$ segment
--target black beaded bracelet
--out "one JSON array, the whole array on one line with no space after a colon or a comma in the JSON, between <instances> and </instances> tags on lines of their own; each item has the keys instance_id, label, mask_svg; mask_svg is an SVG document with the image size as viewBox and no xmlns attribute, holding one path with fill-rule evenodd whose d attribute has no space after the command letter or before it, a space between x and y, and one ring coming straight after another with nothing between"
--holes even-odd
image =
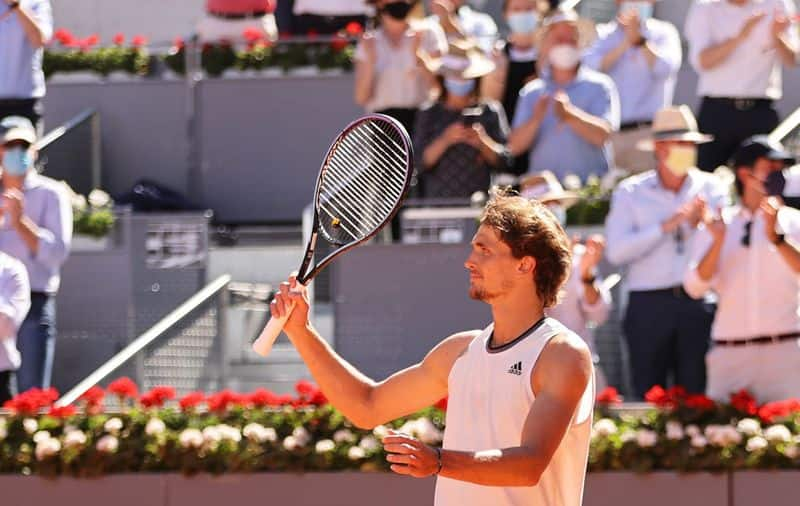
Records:
<instances>
[{"instance_id":1,"label":"black beaded bracelet","mask_svg":"<svg viewBox=\"0 0 800 506\"><path fill-rule=\"evenodd\" d=\"M785 242L785 235L783 234L778 234L776 237L776 239L772 244L777 246Z\"/></svg>"},{"instance_id":2,"label":"black beaded bracelet","mask_svg":"<svg viewBox=\"0 0 800 506\"><path fill-rule=\"evenodd\" d=\"M434 448L437 454L437 458L438 466L437 470L434 474L438 475L441 472L443 464L442 461L442 455L441 448L437 447Z\"/></svg>"}]
</instances>

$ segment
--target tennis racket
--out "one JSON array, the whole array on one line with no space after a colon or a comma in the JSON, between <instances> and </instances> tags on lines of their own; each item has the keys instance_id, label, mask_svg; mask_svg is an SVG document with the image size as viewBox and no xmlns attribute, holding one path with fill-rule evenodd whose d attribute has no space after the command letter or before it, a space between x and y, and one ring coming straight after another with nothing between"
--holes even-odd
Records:
<instances>
[{"instance_id":1,"label":"tennis racket","mask_svg":"<svg viewBox=\"0 0 800 506\"><path fill-rule=\"evenodd\" d=\"M412 147L408 134L400 123L386 115L372 114L355 121L346 127L333 142L322 164L316 185L312 231L297 276L297 282L306 285L336 257L373 237L397 212L408 188L412 171ZM253 345L254 352L267 357L293 308L289 308L287 315L282 318L271 318ZM312 267L315 247L320 236L336 248L323 259Z\"/></svg>"}]
</instances>

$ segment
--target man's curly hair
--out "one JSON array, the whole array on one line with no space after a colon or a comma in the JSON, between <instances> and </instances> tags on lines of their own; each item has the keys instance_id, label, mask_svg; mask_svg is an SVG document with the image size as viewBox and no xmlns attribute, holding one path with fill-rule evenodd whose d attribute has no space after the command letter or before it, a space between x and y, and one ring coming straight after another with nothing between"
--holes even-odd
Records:
<instances>
[{"instance_id":1,"label":"man's curly hair","mask_svg":"<svg viewBox=\"0 0 800 506\"><path fill-rule=\"evenodd\" d=\"M515 259L530 256L537 260L533 275L538 296L546 308L556 305L560 298L559 293L569 276L572 263L572 248L570 240L554 215L539 201L526 199L509 190L493 189L491 198L487 204L481 218L481 223L497 230L503 242L509 246Z\"/></svg>"}]
</instances>

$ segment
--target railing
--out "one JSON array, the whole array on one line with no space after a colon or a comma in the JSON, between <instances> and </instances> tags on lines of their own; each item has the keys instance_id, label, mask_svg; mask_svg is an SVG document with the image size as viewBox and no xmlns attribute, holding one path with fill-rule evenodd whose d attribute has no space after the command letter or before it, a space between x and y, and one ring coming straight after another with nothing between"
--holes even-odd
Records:
<instances>
[{"instance_id":1,"label":"railing","mask_svg":"<svg viewBox=\"0 0 800 506\"><path fill-rule=\"evenodd\" d=\"M100 117L95 109L86 109L62 125L52 130L35 144L40 153L40 160L46 175L54 179L67 181L74 190L82 194L88 194L92 189L101 187L102 169L100 124Z\"/></svg>"},{"instance_id":2,"label":"railing","mask_svg":"<svg viewBox=\"0 0 800 506\"><path fill-rule=\"evenodd\" d=\"M228 286L232 277L225 275L213 281L138 337L59 399L55 405L62 406L72 404L85 392L134 359L133 365L137 383L144 388L165 384L175 387L180 395L196 389L217 390L224 387L227 377L225 355L225 315L228 305Z\"/></svg>"},{"instance_id":3,"label":"railing","mask_svg":"<svg viewBox=\"0 0 800 506\"><path fill-rule=\"evenodd\" d=\"M789 151L794 154L796 158L800 159L800 108L798 108L783 121L770 135L771 140L782 142Z\"/></svg>"}]
</instances>

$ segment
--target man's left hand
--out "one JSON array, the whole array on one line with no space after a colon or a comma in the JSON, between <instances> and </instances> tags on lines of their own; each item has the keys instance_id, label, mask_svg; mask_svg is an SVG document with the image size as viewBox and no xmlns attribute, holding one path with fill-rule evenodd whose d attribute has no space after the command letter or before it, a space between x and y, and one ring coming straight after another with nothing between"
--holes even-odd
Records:
<instances>
[{"instance_id":1,"label":"man's left hand","mask_svg":"<svg viewBox=\"0 0 800 506\"><path fill-rule=\"evenodd\" d=\"M582 279L587 279L591 278L602 258L605 247L605 238L599 234L594 234L587 239L585 245L585 250L580 262L580 270Z\"/></svg>"},{"instance_id":2,"label":"man's left hand","mask_svg":"<svg viewBox=\"0 0 800 506\"><path fill-rule=\"evenodd\" d=\"M414 438L397 432L393 431L383 438L383 445L387 455L387 461L391 463L390 469L396 473L421 478L436 474L439 469L439 460L436 450Z\"/></svg>"},{"instance_id":3,"label":"man's left hand","mask_svg":"<svg viewBox=\"0 0 800 506\"><path fill-rule=\"evenodd\" d=\"M553 111L555 115L560 121L564 121L570 117L572 113L572 105L569 96L563 91L558 91L553 96Z\"/></svg>"},{"instance_id":4,"label":"man's left hand","mask_svg":"<svg viewBox=\"0 0 800 506\"><path fill-rule=\"evenodd\" d=\"M760 208L764 215L765 225L765 230L767 238L770 242L775 243L778 241L778 233L776 230L778 212L783 205L783 201L780 197L772 196L763 199L761 203Z\"/></svg>"},{"instance_id":5,"label":"man's left hand","mask_svg":"<svg viewBox=\"0 0 800 506\"><path fill-rule=\"evenodd\" d=\"M2 204L4 214L12 226L16 227L20 224L24 210L24 195L19 190L13 189L9 189L4 192L2 196L3 203Z\"/></svg>"}]
</instances>

